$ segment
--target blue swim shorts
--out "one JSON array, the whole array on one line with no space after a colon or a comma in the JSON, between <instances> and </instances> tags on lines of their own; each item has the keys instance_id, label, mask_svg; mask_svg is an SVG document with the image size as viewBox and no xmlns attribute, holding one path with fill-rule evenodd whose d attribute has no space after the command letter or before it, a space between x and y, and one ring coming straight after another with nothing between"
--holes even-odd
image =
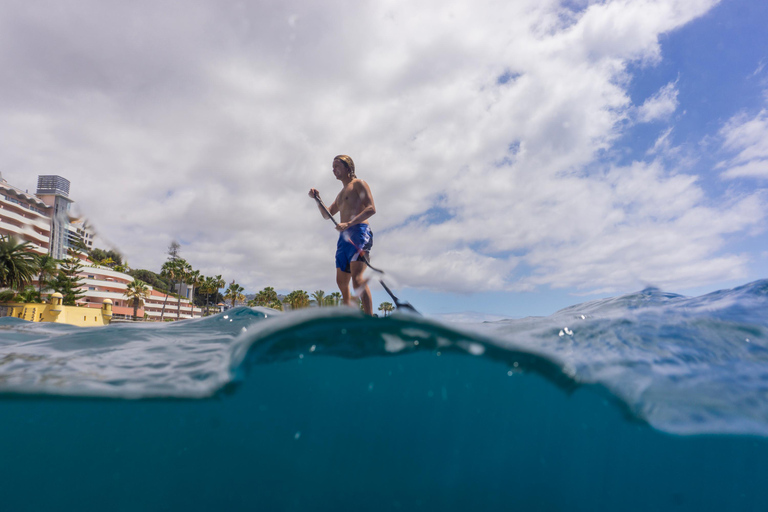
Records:
<instances>
[{"instance_id":1,"label":"blue swim shorts","mask_svg":"<svg viewBox=\"0 0 768 512\"><path fill-rule=\"evenodd\" d=\"M337 243L336 260L336 267L345 272L350 273L350 262L361 259L360 249L368 256L373 244L373 235L369 225L365 223L351 225L344 232L340 233L339 239Z\"/></svg>"}]
</instances>

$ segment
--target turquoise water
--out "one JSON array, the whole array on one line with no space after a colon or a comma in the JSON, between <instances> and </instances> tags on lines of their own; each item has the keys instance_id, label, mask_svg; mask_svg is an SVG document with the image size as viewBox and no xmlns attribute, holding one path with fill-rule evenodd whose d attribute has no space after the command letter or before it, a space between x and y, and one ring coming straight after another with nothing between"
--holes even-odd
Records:
<instances>
[{"instance_id":1,"label":"turquoise water","mask_svg":"<svg viewBox=\"0 0 768 512\"><path fill-rule=\"evenodd\" d=\"M0 318L0 491L3 510L489 510L594 511L598 510L765 511L768 505L768 280L692 299L650 290L572 307L547 317L456 325L405 315L370 320L349 309L327 308L280 315L264 309L240 308L212 318L161 325L118 325L90 330Z\"/></svg>"}]
</instances>

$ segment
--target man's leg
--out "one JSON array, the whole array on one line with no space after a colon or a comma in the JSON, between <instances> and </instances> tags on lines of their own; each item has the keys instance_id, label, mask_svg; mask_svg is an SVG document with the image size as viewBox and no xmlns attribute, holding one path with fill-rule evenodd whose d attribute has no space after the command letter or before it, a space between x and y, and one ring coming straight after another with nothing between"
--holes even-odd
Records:
<instances>
[{"instance_id":1,"label":"man's leg","mask_svg":"<svg viewBox=\"0 0 768 512\"><path fill-rule=\"evenodd\" d=\"M367 264L362 261L353 261L350 265L352 281L355 290L359 292L359 295L363 305L364 312L368 315L372 315L372 298L367 283L363 277L364 271L366 270Z\"/></svg>"},{"instance_id":2,"label":"man's leg","mask_svg":"<svg viewBox=\"0 0 768 512\"><path fill-rule=\"evenodd\" d=\"M342 295L342 299L343 303L347 305L351 305L350 300L350 293L349 286L351 275L350 273L344 272L340 269L336 267L336 278L337 284Z\"/></svg>"}]
</instances>

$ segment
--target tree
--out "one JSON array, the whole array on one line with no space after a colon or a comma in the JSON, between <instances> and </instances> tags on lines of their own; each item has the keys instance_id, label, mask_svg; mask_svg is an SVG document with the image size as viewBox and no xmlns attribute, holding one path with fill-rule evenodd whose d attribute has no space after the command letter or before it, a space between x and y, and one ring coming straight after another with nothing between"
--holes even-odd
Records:
<instances>
[{"instance_id":1,"label":"tree","mask_svg":"<svg viewBox=\"0 0 768 512\"><path fill-rule=\"evenodd\" d=\"M43 286L49 286L49 280L56 275L58 268L58 261L48 254L38 257L37 268L36 272L38 276L38 294L42 299L42 294Z\"/></svg>"},{"instance_id":2,"label":"tree","mask_svg":"<svg viewBox=\"0 0 768 512\"><path fill-rule=\"evenodd\" d=\"M41 295L31 286L29 286L21 293L18 296L21 302L26 303L33 303L42 302Z\"/></svg>"},{"instance_id":3,"label":"tree","mask_svg":"<svg viewBox=\"0 0 768 512\"><path fill-rule=\"evenodd\" d=\"M184 260L179 258L177 259L170 259L163 264L160 275L165 278L170 282L170 289L166 294L161 311L161 317L160 321L163 321L165 308L167 303L168 297L171 293L174 293L175 283L180 282L185 272L185 268L190 265Z\"/></svg>"},{"instance_id":4,"label":"tree","mask_svg":"<svg viewBox=\"0 0 768 512\"><path fill-rule=\"evenodd\" d=\"M148 284L158 291L167 291L169 287L168 283L157 274L149 270L141 269L136 269L126 272L135 279L141 280Z\"/></svg>"},{"instance_id":5,"label":"tree","mask_svg":"<svg viewBox=\"0 0 768 512\"><path fill-rule=\"evenodd\" d=\"M188 284L189 280L189 276L192 271L192 266L183 259L179 259L175 261L177 262L179 269L179 285L184 284ZM181 295L181 291L179 288L179 299L177 303L177 320L180 319Z\"/></svg>"},{"instance_id":6,"label":"tree","mask_svg":"<svg viewBox=\"0 0 768 512\"><path fill-rule=\"evenodd\" d=\"M79 274L82 270L82 266L79 259L76 255L76 251L70 251L68 258L60 262L60 267L55 279L50 284L53 290L63 295L63 305L68 305L75 306L77 300L81 299L84 295L80 288L81 284Z\"/></svg>"},{"instance_id":7,"label":"tree","mask_svg":"<svg viewBox=\"0 0 768 512\"><path fill-rule=\"evenodd\" d=\"M290 305L291 309L298 309L305 308L309 306L309 296L306 291L300 290L295 290L290 293L284 298L283 303Z\"/></svg>"},{"instance_id":8,"label":"tree","mask_svg":"<svg viewBox=\"0 0 768 512\"><path fill-rule=\"evenodd\" d=\"M324 301L325 293L323 290L318 290L312 293L312 298L319 307L323 306L324 305Z\"/></svg>"},{"instance_id":9,"label":"tree","mask_svg":"<svg viewBox=\"0 0 768 512\"><path fill-rule=\"evenodd\" d=\"M140 280L134 280L126 286L125 296L128 300L133 302L133 320L136 321L139 307L146 299L150 297L151 293L147 284Z\"/></svg>"},{"instance_id":10,"label":"tree","mask_svg":"<svg viewBox=\"0 0 768 512\"><path fill-rule=\"evenodd\" d=\"M111 250L105 250L98 248L94 248L89 253L89 259L95 263L115 268L124 265L122 256L118 251L110 249Z\"/></svg>"},{"instance_id":11,"label":"tree","mask_svg":"<svg viewBox=\"0 0 768 512\"><path fill-rule=\"evenodd\" d=\"M245 297L242 293L245 289L233 280L227 289L225 296L226 300L232 300L232 307L235 307L236 302L245 300Z\"/></svg>"},{"instance_id":12,"label":"tree","mask_svg":"<svg viewBox=\"0 0 768 512\"><path fill-rule=\"evenodd\" d=\"M272 287L265 287L262 291L258 292L253 300L249 302L249 306L257 306L268 307L273 309L282 310L282 306L275 291Z\"/></svg>"},{"instance_id":13,"label":"tree","mask_svg":"<svg viewBox=\"0 0 768 512\"><path fill-rule=\"evenodd\" d=\"M172 240L168 247L167 254L169 255L169 259L173 261L174 260L178 259L178 255L180 247L180 245L176 240Z\"/></svg>"},{"instance_id":14,"label":"tree","mask_svg":"<svg viewBox=\"0 0 768 512\"><path fill-rule=\"evenodd\" d=\"M226 284L221 275L218 275L214 277L205 277L202 281L200 288L200 291L206 295L205 304L205 315L209 314L209 310L212 294L214 297L214 301L218 302L220 299L219 289L225 286Z\"/></svg>"},{"instance_id":15,"label":"tree","mask_svg":"<svg viewBox=\"0 0 768 512\"><path fill-rule=\"evenodd\" d=\"M205 277L201 275L200 270L193 270L188 273L187 278L187 283L193 287L192 292L190 299L191 303L194 304L194 300L195 292L196 288L204 282Z\"/></svg>"},{"instance_id":16,"label":"tree","mask_svg":"<svg viewBox=\"0 0 768 512\"><path fill-rule=\"evenodd\" d=\"M214 296L214 300L218 305L220 298L223 303L224 297L218 291L226 286L226 282L221 275L217 275L214 279L215 289L213 290Z\"/></svg>"},{"instance_id":17,"label":"tree","mask_svg":"<svg viewBox=\"0 0 768 512\"><path fill-rule=\"evenodd\" d=\"M31 244L28 242L20 242L13 237L9 236L0 236L0 287L6 287L18 290L23 290L25 286L32 282L34 276L37 268L38 258L31 250Z\"/></svg>"},{"instance_id":18,"label":"tree","mask_svg":"<svg viewBox=\"0 0 768 512\"><path fill-rule=\"evenodd\" d=\"M93 262L97 265L109 267L114 267L115 263L113 259L108 257L102 260Z\"/></svg>"},{"instance_id":19,"label":"tree","mask_svg":"<svg viewBox=\"0 0 768 512\"><path fill-rule=\"evenodd\" d=\"M200 285L199 290L205 296L204 309L204 315L208 315L209 299L211 294L216 290L213 277L204 277Z\"/></svg>"},{"instance_id":20,"label":"tree","mask_svg":"<svg viewBox=\"0 0 768 512\"><path fill-rule=\"evenodd\" d=\"M392 303L388 302L382 302L379 307L378 309L379 311L383 311L385 316L386 316L394 310L394 307Z\"/></svg>"},{"instance_id":21,"label":"tree","mask_svg":"<svg viewBox=\"0 0 768 512\"><path fill-rule=\"evenodd\" d=\"M256 305L261 306L268 307L271 303L278 302L278 297L276 291L271 287L266 287L258 293L255 298Z\"/></svg>"}]
</instances>

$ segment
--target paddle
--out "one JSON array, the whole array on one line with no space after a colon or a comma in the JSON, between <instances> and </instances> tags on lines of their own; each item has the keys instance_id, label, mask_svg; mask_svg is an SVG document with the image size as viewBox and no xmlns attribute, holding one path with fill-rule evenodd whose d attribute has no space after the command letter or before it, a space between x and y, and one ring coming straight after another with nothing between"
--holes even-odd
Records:
<instances>
[{"instance_id":1,"label":"paddle","mask_svg":"<svg viewBox=\"0 0 768 512\"><path fill-rule=\"evenodd\" d=\"M377 278L381 285L393 300L397 309L402 309L410 311L417 314L420 314L411 304L406 301L400 301L385 283L382 277ZM384 276L384 271L376 268L371 265L364 251L355 245L351 240L346 240L350 243L357 249L359 256L366 265L372 270ZM333 222L336 227L338 227L338 223L319 197L317 193L315 193L314 198L318 204Z\"/></svg>"}]
</instances>

